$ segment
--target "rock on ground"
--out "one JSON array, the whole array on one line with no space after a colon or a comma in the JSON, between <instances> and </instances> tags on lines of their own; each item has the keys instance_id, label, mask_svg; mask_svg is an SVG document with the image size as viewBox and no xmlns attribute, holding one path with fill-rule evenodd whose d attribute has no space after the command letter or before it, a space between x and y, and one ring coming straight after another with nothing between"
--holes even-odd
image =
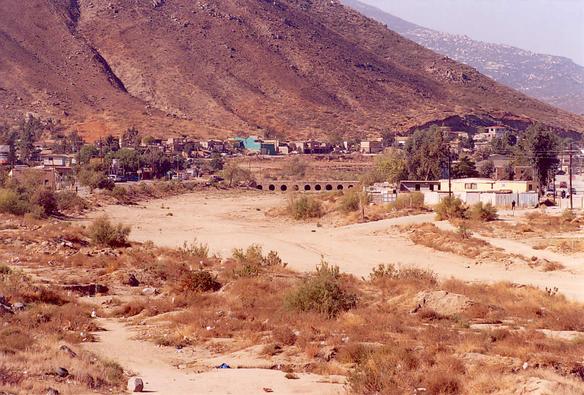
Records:
<instances>
[{"instance_id":1,"label":"rock on ground","mask_svg":"<svg viewBox=\"0 0 584 395\"><path fill-rule=\"evenodd\" d=\"M128 390L131 392L142 392L144 388L143 380L141 378L137 377L133 377L128 380Z\"/></svg>"},{"instance_id":2,"label":"rock on ground","mask_svg":"<svg viewBox=\"0 0 584 395\"><path fill-rule=\"evenodd\" d=\"M415 304L414 313L423 308L426 308L432 310L441 315L448 316L454 315L460 313L470 306L474 303L467 297L460 294L450 293L446 291L425 291L417 294L414 300Z\"/></svg>"}]
</instances>

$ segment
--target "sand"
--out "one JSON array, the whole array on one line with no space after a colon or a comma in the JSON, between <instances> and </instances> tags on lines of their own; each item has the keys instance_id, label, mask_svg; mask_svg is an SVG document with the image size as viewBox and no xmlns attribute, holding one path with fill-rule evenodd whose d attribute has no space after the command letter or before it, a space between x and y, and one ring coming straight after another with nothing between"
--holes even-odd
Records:
<instances>
[{"instance_id":1,"label":"sand","mask_svg":"<svg viewBox=\"0 0 584 395\"><path fill-rule=\"evenodd\" d=\"M584 263L580 258L555 255L569 270L563 271L543 272L523 266L507 268L496 262L476 265L474 260L448 253L444 253L413 244L406 235L395 233L394 225L429 222L434 220L433 213L338 227L294 221L268 215L269 209L285 206L286 194L232 191L196 192L195 193L128 206L115 205L103 207L99 212L92 213L92 217L105 213L115 220L132 225L131 240L142 241L152 240L156 245L175 247L194 240L208 244L212 252L229 257L233 248L244 248L252 244L259 244L266 250L276 250L292 269L309 272L323 259L340 267L343 271L360 276L368 276L374 266L384 263L409 265L432 270L443 279L453 277L467 281L509 281L541 287L556 287L568 297L584 302ZM519 247L523 255L550 258L549 251L539 251L517 241L489 238L490 242L513 253Z\"/></svg>"}]
</instances>

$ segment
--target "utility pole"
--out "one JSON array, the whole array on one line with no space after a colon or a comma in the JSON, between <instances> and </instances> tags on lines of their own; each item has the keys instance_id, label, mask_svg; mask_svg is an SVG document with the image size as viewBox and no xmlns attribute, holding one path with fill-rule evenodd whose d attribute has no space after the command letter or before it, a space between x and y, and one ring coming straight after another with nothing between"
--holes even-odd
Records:
<instances>
[{"instance_id":1,"label":"utility pole","mask_svg":"<svg viewBox=\"0 0 584 395\"><path fill-rule=\"evenodd\" d=\"M451 155L450 148L448 148L448 188L449 198L453 197L452 196L451 174Z\"/></svg>"},{"instance_id":2,"label":"utility pole","mask_svg":"<svg viewBox=\"0 0 584 395\"><path fill-rule=\"evenodd\" d=\"M569 154L569 192L570 206L570 210L573 210L573 199L572 176L572 172L573 152L573 143L570 143Z\"/></svg>"}]
</instances>

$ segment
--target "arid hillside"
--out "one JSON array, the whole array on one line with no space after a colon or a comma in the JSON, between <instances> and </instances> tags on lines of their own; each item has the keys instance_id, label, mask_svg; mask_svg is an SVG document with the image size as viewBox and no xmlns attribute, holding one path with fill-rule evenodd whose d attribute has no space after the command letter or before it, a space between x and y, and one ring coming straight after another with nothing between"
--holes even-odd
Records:
<instances>
[{"instance_id":1,"label":"arid hillside","mask_svg":"<svg viewBox=\"0 0 584 395\"><path fill-rule=\"evenodd\" d=\"M269 130L296 137L338 134L358 135L383 130L403 130L437 120L469 127L495 121L522 128L527 122L536 121L558 128L575 131L584 130L584 119L534 100L494 82L473 69L431 52L334 1L279 0L275 1L232 0L202 1L172 0L113 0L106 2L91 0L31 0L24 2L3 2L0 17L0 119L10 120L27 111L60 119L95 137L106 132L119 133L123 128L134 125L146 132L162 135L182 132L200 136L263 132Z\"/></svg>"},{"instance_id":2,"label":"arid hillside","mask_svg":"<svg viewBox=\"0 0 584 395\"><path fill-rule=\"evenodd\" d=\"M342 3L360 12L364 15L387 25L390 29L423 46L474 68L498 82L539 100L577 114L584 114L584 67L565 57L536 53L508 45L483 42L475 40L467 36L447 33L426 28L401 19L380 9L355 0L343 0Z\"/></svg>"}]
</instances>

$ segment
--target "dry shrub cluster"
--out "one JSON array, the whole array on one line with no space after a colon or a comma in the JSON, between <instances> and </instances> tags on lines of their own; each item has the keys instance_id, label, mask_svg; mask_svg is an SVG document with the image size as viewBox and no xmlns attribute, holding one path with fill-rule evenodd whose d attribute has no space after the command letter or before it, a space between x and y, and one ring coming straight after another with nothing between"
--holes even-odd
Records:
<instances>
[{"instance_id":1,"label":"dry shrub cluster","mask_svg":"<svg viewBox=\"0 0 584 395\"><path fill-rule=\"evenodd\" d=\"M485 241L471 236L465 227L459 228L458 232L443 230L430 223L406 227L409 232L410 239L416 244L422 245L440 251L453 253L471 258L475 258L486 252L492 252L496 249Z\"/></svg>"},{"instance_id":2,"label":"dry shrub cluster","mask_svg":"<svg viewBox=\"0 0 584 395\"><path fill-rule=\"evenodd\" d=\"M174 181L158 181L150 183L129 184L122 186L115 186L110 190L103 191L103 195L107 197L113 198L116 203L123 204L132 204L149 199L154 199L174 196L191 192L204 188L204 185L196 182ZM100 196L95 197L99 200Z\"/></svg>"},{"instance_id":3,"label":"dry shrub cluster","mask_svg":"<svg viewBox=\"0 0 584 395\"><path fill-rule=\"evenodd\" d=\"M88 234L93 244L100 246L111 247L113 248L124 247L128 245L128 237L131 231L131 227L119 223L115 225L106 217L99 217L92 222L88 229Z\"/></svg>"},{"instance_id":4,"label":"dry shrub cluster","mask_svg":"<svg viewBox=\"0 0 584 395\"><path fill-rule=\"evenodd\" d=\"M228 265L232 267L232 273L233 277L254 277L265 271L267 269L284 269L287 265L280 257L276 251L270 251L266 254L263 253L263 249L260 245L254 244L245 249L234 249L232 253L232 258Z\"/></svg>"},{"instance_id":5,"label":"dry shrub cluster","mask_svg":"<svg viewBox=\"0 0 584 395\"><path fill-rule=\"evenodd\" d=\"M38 285L28 276L18 271L4 269L0 275L0 291L2 305L11 307L10 311L0 310L0 392L15 393L46 393L48 388L53 388L65 393L79 393L92 391L105 392L121 390L125 378L122 368L116 364L102 360L76 347L78 343L92 340L91 333L99 329L90 318L90 308L80 304L62 292L47 285ZM66 379L61 378L55 373L58 368L65 368L68 372ZM75 347L73 352L65 351Z\"/></svg>"},{"instance_id":6,"label":"dry shrub cluster","mask_svg":"<svg viewBox=\"0 0 584 395\"><path fill-rule=\"evenodd\" d=\"M315 273L287 295L285 301L285 305L290 309L300 311L313 311L324 315L330 318L335 317L340 313L355 307L358 299L357 295L347 290L340 273L339 266L330 266L327 262L323 261L316 269Z\"/></svg>"},{"instance_id":7,"label":"dry shrub cluster","mask_svg":"<svg viewBox=\"0 0 584 395\"><path fill-rule=\"evenodd\" d=\"M524 216L517 218L518 222L513 224L498 221L476 230L489 235L502 234L506 237L510 237L520 239L535 237L543 237L547 239L556 234L575 232L583 228L584 222L584 216L578 216L569 210L565 210L561 215L552 215L548 214L543 211L530 212Z\"/></svg>"},{"instance_id":8,"label":"dry shrub cluster","mask_svg":"<svg viewBox=\"0 0 584 395\"><path fill-rule=\"evenodd\" d=\"M288 202L287 210L290 216L297 220L305 220L315 218L320 218L324 214L323 207L321 201L312 196L308 195L303 195L299 196L295 195L291 195Z\"/></svg>"}]
</instances>

